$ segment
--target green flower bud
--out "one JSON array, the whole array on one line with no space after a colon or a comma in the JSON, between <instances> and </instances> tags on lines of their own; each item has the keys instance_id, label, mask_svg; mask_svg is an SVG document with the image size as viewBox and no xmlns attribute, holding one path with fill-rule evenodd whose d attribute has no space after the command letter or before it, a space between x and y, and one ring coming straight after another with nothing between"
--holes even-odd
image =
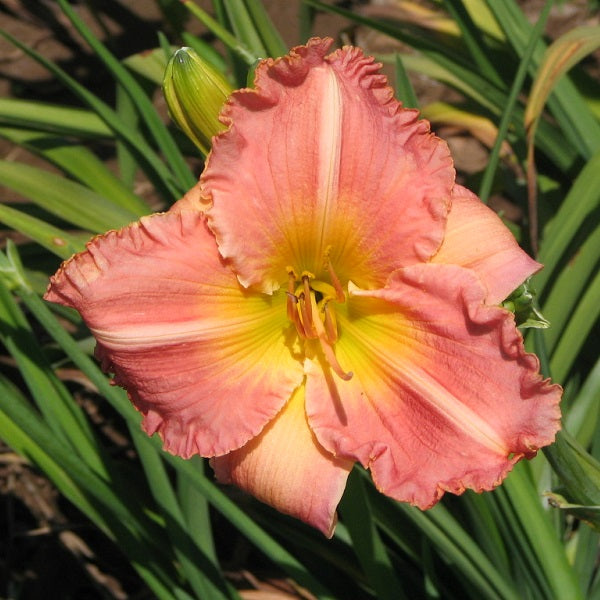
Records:
<instances>
[{"instance_id":1,"label":"green flower bud","mask_svg":"<svg viewBox=\"0 0 600 600\"><path fill-rule=\"evenodd\" d=\"M227 97L233 90L222 74L204 60L192 48L184 47L176 51L167 65L163 82L163 91L171 117L175 122L203 153L207 154L211 146L211 138L226 127L217 118Z\"/></svg>"}]
</instances>

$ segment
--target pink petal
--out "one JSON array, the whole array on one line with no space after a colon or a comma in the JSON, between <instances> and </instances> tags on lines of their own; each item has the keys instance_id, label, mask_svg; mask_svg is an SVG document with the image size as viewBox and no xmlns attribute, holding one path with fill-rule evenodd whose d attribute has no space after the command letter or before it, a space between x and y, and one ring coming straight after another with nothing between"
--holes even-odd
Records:
<instances>
[{"instance_id":1,"label":"pink petal","mask_svg":"<svg viewBox=\"0 0 600 600\"><path fill-rule=\"evenodd\" d=\"M319 445L308 426L304 409L304 387L296 392L282 411L263 431L259 436L240 449L223 456L212 458L211 463L219 480L224 483L233 483L280 511L300 519L319 529L328 537L332 537L336 522L336 509L343 492L348 474L352 467L352 462L334 458Z\"/></svg>"},{"instance_id":2,"label":"pink petal","mask_svg":"<svg viewBox=\"0 0 600 600\"><path fill-rule=\"evenodd\" d=\"M488 304L497 304L501 302L526 279L542 267L521 249L510 231L496 214L479 200L477 196L462 186L456 185L453 192L451 209L448 218L444 240L437 254L432 258L432 262L459 265L475 270L489 291L486 300Z\"/></svg>"},{"instance_id":3,"label":"pink petal","mask_svg":"<svg viewBox=\"0 0 600 600\"><path fill-rule=\"evenodd\" d=\"M347 314L339 314L340 337L335 349L341 364L355 373L348 383L337 378L320 362L307 360L307 412L310 425L321 444L330 452L348 458L354 458L371 469L376 486L391 497L428 509L447 491L488 490L499 484L517 460L534 455L537 449L552 442L560 424L559 404L561 388L541 379L537 357L526 353L512 315L501 308L483 305L485 291L472 271L456 266L425 264L398 270L384 289L369 291L352 289Z\"/></svg>"},{"instance_id":4,"label":"pink petal","mask_svg":"<svg viewBox=\"0 0 600 600\"><path fill-rule=\"evenodd\" d=\"M223 119L231 128L215 139L212 152L201 180L209 225L215 233L221 255L230 260L242 284L270 292L287 281L289 266L299 275L308 270L318 278L323 271L324 256L328 255L341 281L351 278L363 287L381 286L395 268L429 259L441 242L455 174L446 144L429 132L429 122L417 120L418 112L400 108L384 76L378 73L380 66L356 48L346 47L326 57L332 40L312 39L307 45L293 49L288 57L263 61L256 70L256 90L235 91L224 110Z\"/></svg>"},{"instance_id":5,"label":"pink petal","mask_svg":"<svg viewBox=\"0 0 600 600\"><path fill-rule=\"evenodd\" d=\"M206 456L224 453L241 446L260 432L267 422L275 416L302 380L302 365L293 357L284 337L289 325L286 317L285 296L265 297L244 292L229 268L220 258L213 238L199 213L184 210L142 218L138 223L94 239L85 251L66 262L52 279L45 299L77 308L98 341L97 352L105 370L115 372L115 382L128 390L131 399L144 416L143 427L150 435L159 432L168 451L186 457L196 453Z\"/></svg>"}]
</instances>

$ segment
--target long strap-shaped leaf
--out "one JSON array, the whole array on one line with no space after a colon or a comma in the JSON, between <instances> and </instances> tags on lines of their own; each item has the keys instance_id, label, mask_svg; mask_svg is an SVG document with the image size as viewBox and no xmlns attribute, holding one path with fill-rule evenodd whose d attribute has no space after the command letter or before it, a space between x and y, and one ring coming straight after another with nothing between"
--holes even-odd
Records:
<instances>
[{"instance_id":1,"label":"long strap-shaped leaf","mask_svg":"<svg viewBox=\"0 0 600 600\"><path fill-rule=\"evenodd\" d=\"M583 600L583 596L574 572L570 566L564 546L554 530L551 519L547 511L543 509L540 496L527 472L528 463L519 463L497 492L506 496L514 513L518 530L524 534L526 542L526 552L531 552L538 562L542 577L552 591L550 598L568 598L572 600Z\"/></svg>"},{"instance_id":2,"label":"long strap-shaped leaf","mask_svg":"<svg viewBox=\"0 0 600 600\"><path fill-rule=\"evenodd\" d=\"M44 158L110 201L137 216L142 216L151 212L147 204L130 190L123 182L112 173L100 159L85 146L73 144L73 142L53 134L27 129L0 127L0 136L11 141Z\"/></svg>"},{"instance_id":3,"label":"long strap-shaped leaf","mask_svg":"<svg viewBox=\"0 0 600 600\"><path fill-rule=\"evenodd\" d=\"M576 234L586 219L593 215L600 205L600 151L590 159L578 175L559 209L547 226L544 235L544 240L540 248L539 259L546 267L535 276L535 287L541 295L544 291L560 262L566 258L565 253Z\"/></svg>"},{"instance_id":4,"label":"long strap-shaped leaf","mask_svg":"<svg viewBox=\"0 0 600 600\"><path fill-rule=\"evenodd\" d=\"M577 304L590 286L590 283L600 264L600 224L599 222L586 239L575 250L571 259L565 262L564 266L551 287L550 292L543 304L542 311L552 326L544 332L548 352L552 353L559 342L564 343L562 339L564 330L570 323L574 313L577 309ZM583 320L592 327L594 322L592 314L588 314ZM581 336L580 340L585 341L582 330L577 335ZM578 234L575 239L581 239Z\"/></svg>"},{"instance_id":5,"label":"long strap-shaped leaf","mask_svg":"<svg viewBox=\"0 0 600 600\"><path fill-rule=\"evenodd\" d=\"M570 140L579 150L584 158L589 158L600 149L600 123L596 120L572 82L566 77L556 84L554 91L548 102L549 107L555 116L566 138ZM504 0L500 3L496 0L485 0L488 6L505 32L518 55L523 57L532 28L523 12L514 0ZM530 75L535 76L542 61L546 46L541 40L533 54L533 58L530 68Z\"/></svg>"},{"instance_id":6,"label":"long strap-shaped leaf","mask_svg":"<svg viewBox=\"0 0 600 600\"><path fill-rule=\"evenodd\" d=\"M171 201L180 197L185 189L185 185L179 182L149 146L147 142L139 131L131 128L128 123L123 121L114 110L70 76L55 64L5 31L0 30L0 34L10 42L47 69L93 110L104 122L116 137L127 143L136 154L142 167L146 167L146 172L149 177Z\"/></svg>"},{"instance_id":7,"label":"long strap-shaped leaf","mask_svg":"<svg viewBox=\"0 0 600 600\"><path fill-rule=\"evenodd\" d=\"M536 46L541 38L550 11L551 3L548 2L542 11L535 26L531 31L531 34L524 51L508 97L507 103L498 127L498 134L480 185L479 194L483 202L487 203L488 198L491 191L493 179L498 165L502 144L506 137L510 123L513 119L513 112L527 73ZM530 210L531 240L534 251L537 252L537 214L536 210Z\"/></svg>"},{"instance_id":8,"label":"long strap-shaped leaf","mask_svg":"<svg viewBox=\"0 0 600 600\"><path fill-rule=\"evenodd\" d=\"M502 576L468 533L446 508L440 504L425 512L404 504L395 502L378 493L374 488L369 487L371 504L378 524L388 536L396 540L402 547L403 521L407 520L415 524L428 539L441 555L445 557L462 576L469 581L470 585L477 591L478 597L493 600L520 600L519 595L507 580Z\"/></svg>"},{"instance_id":9,"label":"long strap-shaped leaf","mask_svg":"<svg viewBox=\"0 0 600 600\"><path fill-rule=\"evenodd\" d=\"M22 233L65 261L72 255L84 249L84 243L77 237L49 224L45 221L29 215L22 211L12 208L6 204L0 203L0 221L14 230Z\"/></svg>"},{"instance_id":10,"label":"long strap-shaped leaf","mask_svg":"<svg viewBox=\"0 0 600 600\"><path fill-rule=\"evenodd\" d=\"M230 589L218 569L218 563L205 554L188 532L184 516L160 455L153 447L145 443L146 434L141 431L138 424L130 424L129 429L141 460L153 497L163 514L167 534L172 543L174 551L190 584L198 598L208 598L216 600L224 600L238 597L237 593Z\"/></svg>"},{"instance_id":11,"label":"long strap-shaped leaf","mask_svg":"<svg viewBox=\"0 0 600 600\"><path fill-rule=\"evenodd\" d=\"M110 537L116 541L130 560L132 565L160 600L176 600L179 587L172 569L165 570L167 563L162 556L156 554L154 542L159 543L162 536L155 540L145 536L144 532L150 532L149 519L141 514L130 512L108 483L94 474L85 463L71 453L44 423L0 378L0 436L10 443L24 455L29 457L47 473L59 490Z\"/></svg>"},{"instance_id":12,"label":"long strap-shaped leaf","mask_svg":"<svg viewBox=\"0 0 600 600\"><path fill-rule=\"evenodd\" d=\"M373 589L380 600L403 600L408 597L404 595L396 573L393 567L376 525L366 489L368 484L355 469L349 476L347 486L340 507L340 512L352 539L354 549Z\"/></svg>"},{"instance_id":13,"label":"long strap-shaped leaf","mask_svg":"<svg viewBox=\"0 0 600 600\"><path fill-rule=\"evenodd\" d=\"M91 31L79 16L74 11L67 0L58 0L60 7L77 30L91 46L95 53L104 63L116 80L130 96L143 119L144 123L150 132L180 184L186 189L194 185L195 179L185 162L181 153L147 96L134 78L127 70L105 47Z\"/></svg>"},{"instance_id":14,"label":"long strap-shaped leaf","mask_svg":"<svg viewBox=\"0 0 600 600\"><path fill-rule=\"evenodd\" d=\"M22 163L0 160L0 183L23 195L48 212L76 226L91 232L102 232L124 226L137 219L137 215L121 207L86 187L53 173Z\"/></svg>"},{"instance_id":15,"label":"long strap-shaped leaf","mask_svg":"<svg viewBox=\"0 0 600 600\"><path fill-rule=\"evenodd\" d=\"M219 39L238 57L243 60L246 65L252 65L260 58L260 54L255 53L233 35L217 21L211 17L208 13L195 4L193 0L181 0L183 5L197 18Z\"/></svg>"},{"instance_id":16,"label":"long strap-shaped leaf","mask_svg":"<svg viewBox=\"0 0 600 600\"><path fill-rule=\"evenodd\" d=\"M11 126L37 129L61 135L72 135L89 139L112 138L114 134L110 128L93 112L89 110L21 99L5 98L0 98L0 123Z\"/></svg>"}]
</instances>

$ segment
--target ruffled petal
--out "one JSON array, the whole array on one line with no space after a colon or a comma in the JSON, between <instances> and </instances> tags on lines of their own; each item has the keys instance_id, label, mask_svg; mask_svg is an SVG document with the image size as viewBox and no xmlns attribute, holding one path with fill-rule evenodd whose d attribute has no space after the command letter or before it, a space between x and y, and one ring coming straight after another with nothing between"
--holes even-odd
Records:
<instances>
[{"instance_id":1,"label":"ruffled petal","mask_svg":"<svg viewBox=\"0 0 600 600\"><path fill-rule=\"evenodd\" d=\"M320 443L330 452L348 458L354 458L370 469L377 487L390 496L428 509L447 491L459 494L467 488L486 491L499 484L517 460L534 455L537 449L552 442L560 425L560 387L540 378L538 358L526 353L510 312L484 304L485 290L473 272L457 266L425 264L398 270L384 289L372 291L351 290L348 312L337 317L341 335L335 349L340 362L355 373L348 383L333 376L323 360L307 360L307 412L309 423Z\"/></svg>"},{"instance_id":2,"label":"ruffled petal","mask_svg":"<svg viewBox=\"0 0 600 600\"><path fill-rule=\"evenodd\" d=\"M448 218L444 240L437 254L432 258L432 262L446 264L455 264L475 270L489 291L486 300L487 304L498 304L503 300L527 278L543 267L521 249L510 231L493 211L483 204L477 196L462 186L456 185L453 192L451 209Z\"/></svg>"},{"instance_id":3,"label":"ruffled petal","mask_svg":"<svg viewBox=\"0 0 600 600\"><path fill-rule=\"evenodd\" d=\"M242 448L224 456L213 458L211 463L218 479L224 483L233 483L280 511L300 519L319 529L328 537L332 537L337 519L336 508L342 496L348 474L352 467L352 462L334 458L321 447L308 427L304 407L304 388L300 387L281 412L263 431L260 435Z\"/></svg>"},{"instance_id":4,"label":"ruffled petal","mask_svg":"<svg viewBox=\"0 0 600 600\"><path fill-rule=\"evenodd\" d=\"M289 266L299 275L306 270L319 278L326 254L342 282L350 278L363 287L381 287L395 268L429 259L441 244L454 178L454 170L446 143L430 133L428 121L417 120L418 111L402 109L373 59L363 55L360 49L347 47L326 56L332 40L313 39L281 59L263 61L256 70L255 88L234 92L223 112L223 120L231 127L214 140L213 150L201 179L209 226L215 232L221 255L231 261L242 284L270 292L287 280Z\"/></svg>"},{"instance_id":5,"label":"ruffled petal","mask_svg":"<svg viewBox=\"0 0 600 600\"><path fill-rule=\"evenodd\" d=\"M143 218L129 227L95 238L84 252L68 260L52 279L45 299L78 309L97 340L97 353L105 370L114 372L116 383L126 388L134 405L144 414L143 427L150 434L159 433L168 451L186 457L198 453L204 456L221 454L240 447L260 432L267 422L276 415L302 380L302 368L285 336L290 326L286 318L284 294L270 297L244 292L229 268L220 258L213 238L202 215L196 212L183 210Z\"/></svg>"}]
</instances>

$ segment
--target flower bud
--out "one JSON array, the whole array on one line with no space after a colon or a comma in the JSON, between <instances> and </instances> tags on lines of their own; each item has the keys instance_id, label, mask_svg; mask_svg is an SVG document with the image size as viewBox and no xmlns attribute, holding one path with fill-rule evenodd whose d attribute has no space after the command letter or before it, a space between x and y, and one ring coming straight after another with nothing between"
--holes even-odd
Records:
<instances>
[{"instance_id":1,"label":"flower bud","mask_svg":"<svg viewBox=\"0 0 600 600\"><path fill-rule=\"evenodd\" d=\"M232 88L222 74L204 60L192 48L184 47L176 51L167 65L163 82L163 91L171 117L175 122L203 153L207 154L211 146L211 138L226 127L218 119L219 113Z\"/></svg>"}]
</instances>

